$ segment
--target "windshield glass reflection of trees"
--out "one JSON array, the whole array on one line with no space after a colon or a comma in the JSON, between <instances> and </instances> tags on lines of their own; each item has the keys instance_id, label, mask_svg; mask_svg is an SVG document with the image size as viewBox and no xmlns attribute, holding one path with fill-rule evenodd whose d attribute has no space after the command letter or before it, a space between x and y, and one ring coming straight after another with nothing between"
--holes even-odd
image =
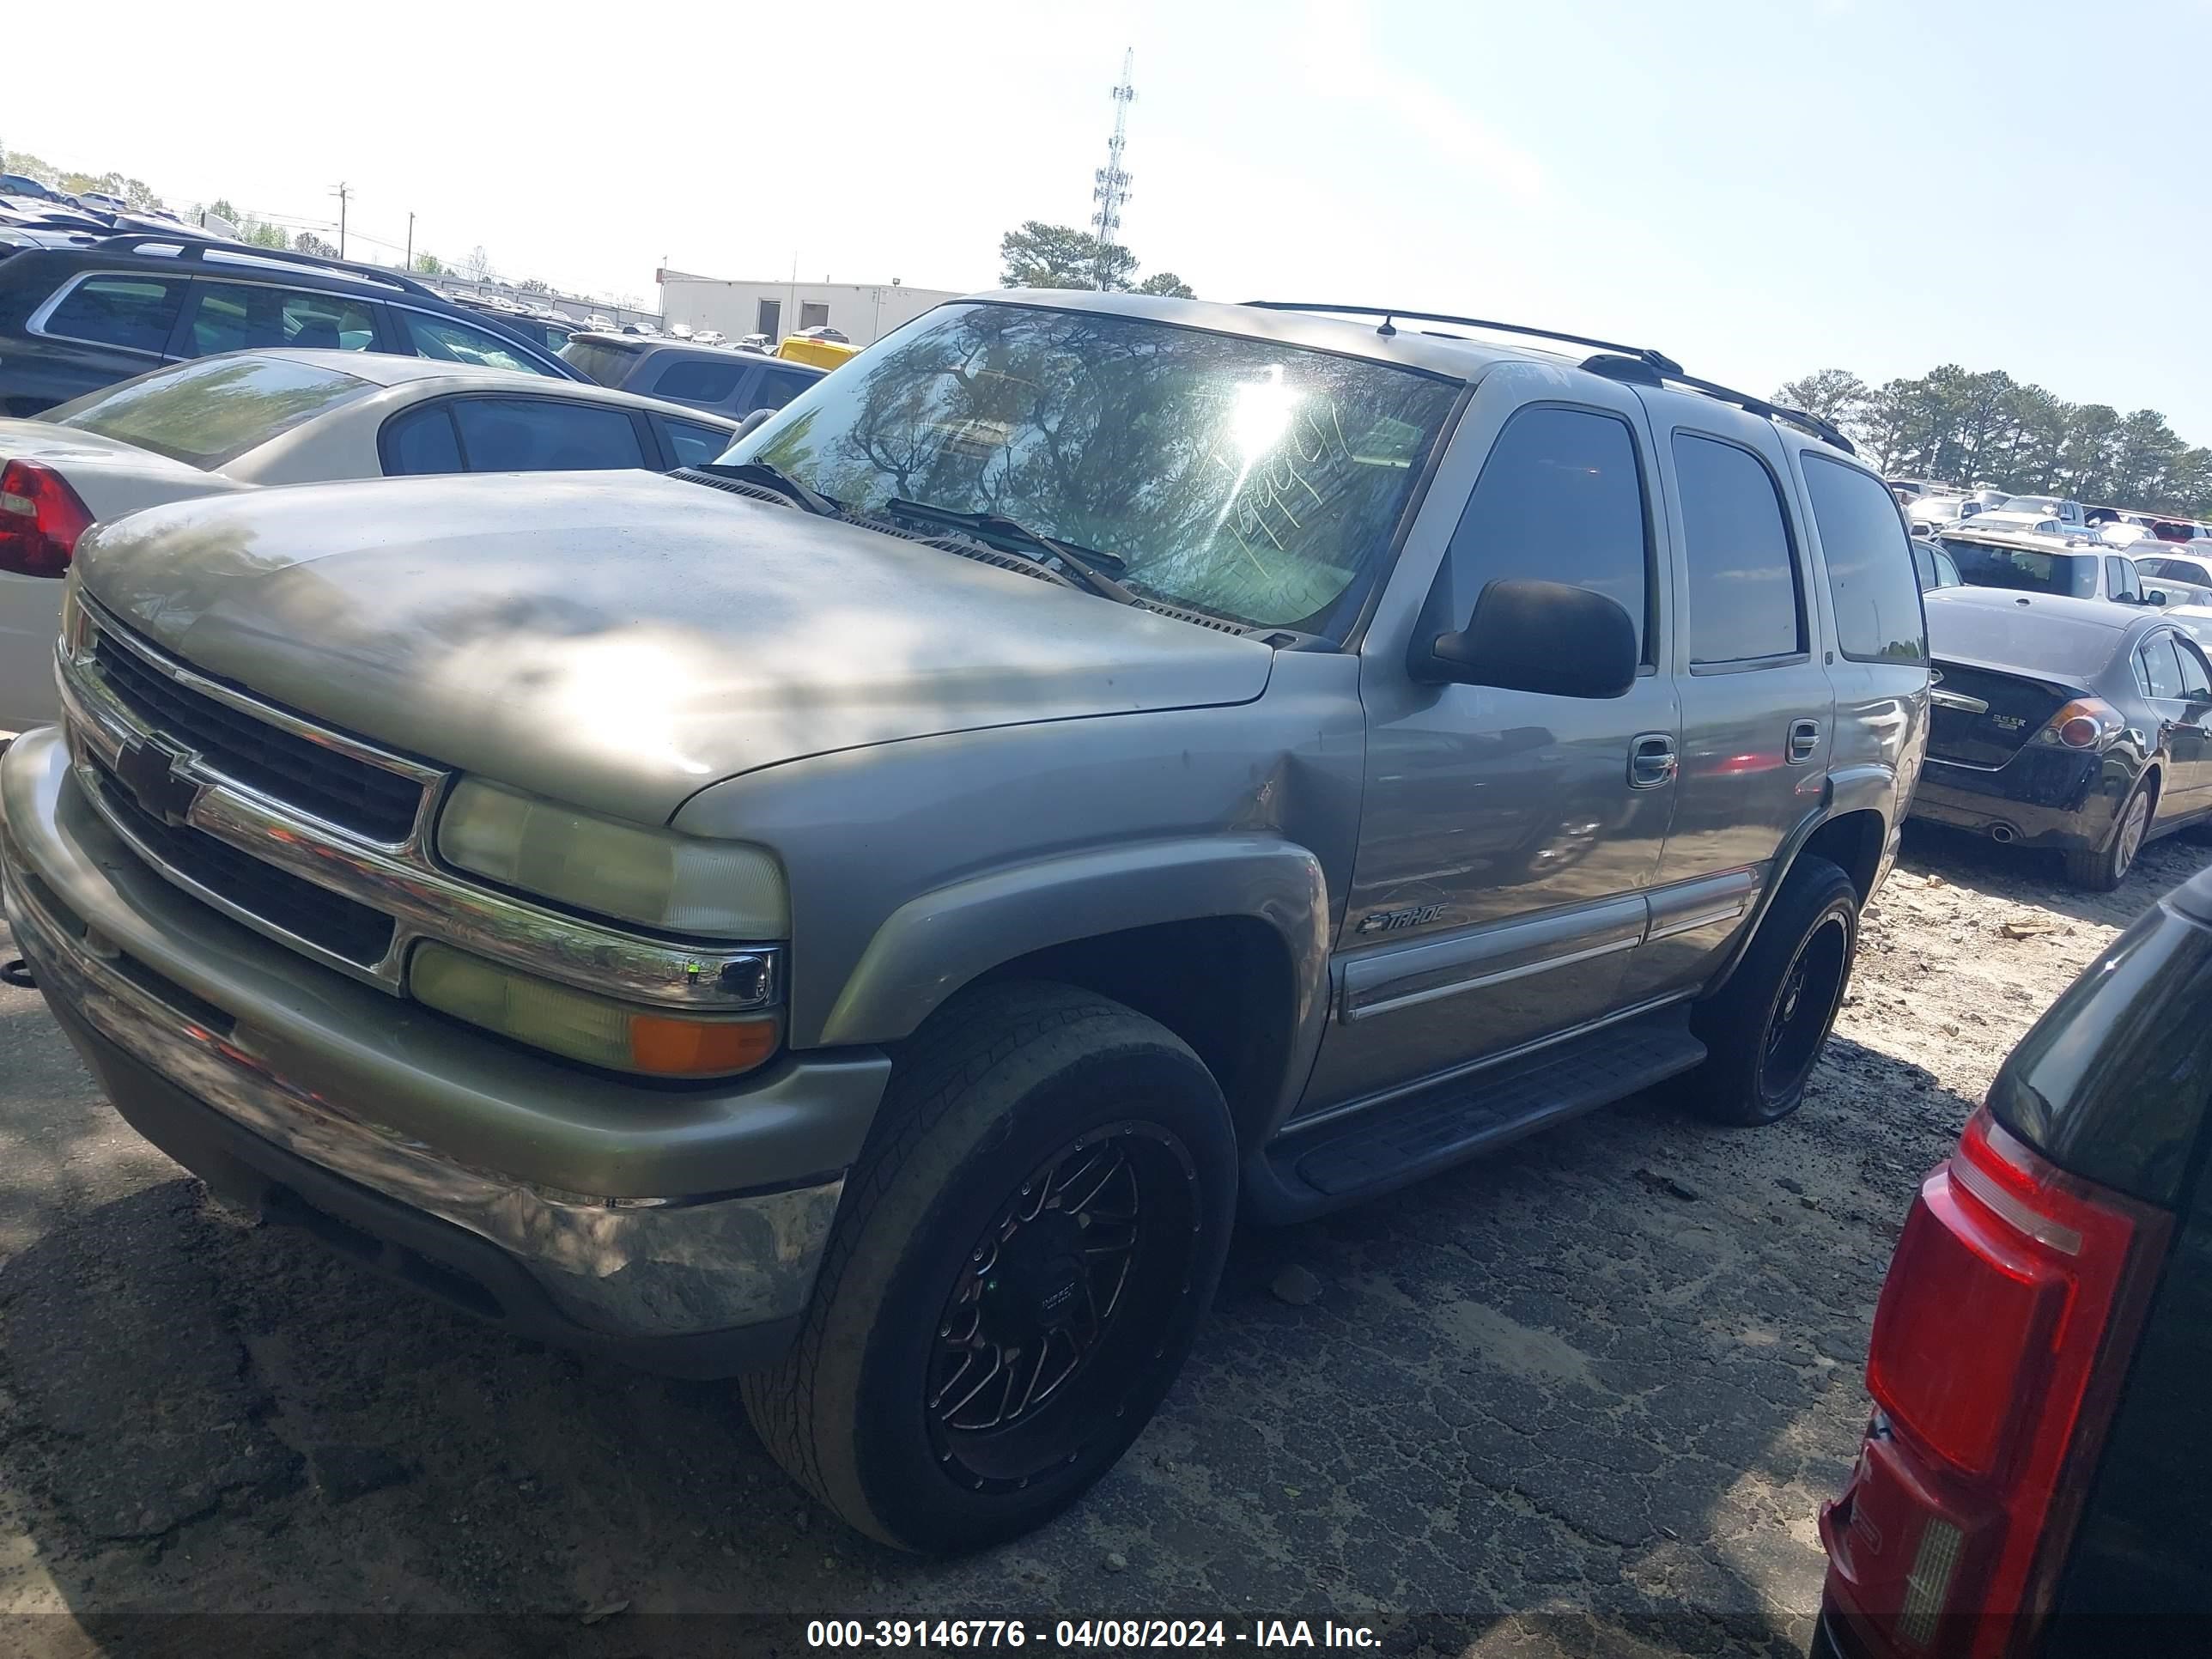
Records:
<instances>
[{"instance_id":1,"label":"windshield glass reflection of trees","mask_svg":"<svg viewBox=\"0 0 2212 1659\"><path fill-rule=\"evenodd\" d=\"M861 514L878 514L893 498L1007 517L1036 532L1107 553L1127 564L1121 580L1141 593L1257 624L1321 630L1358 608L1457 388L1407 370L1255 340L1176 328L1131 318L992 305L950 306L823 380L779 419L737 443L724 459L766 461Z\"/></svg>"}]
</instances>

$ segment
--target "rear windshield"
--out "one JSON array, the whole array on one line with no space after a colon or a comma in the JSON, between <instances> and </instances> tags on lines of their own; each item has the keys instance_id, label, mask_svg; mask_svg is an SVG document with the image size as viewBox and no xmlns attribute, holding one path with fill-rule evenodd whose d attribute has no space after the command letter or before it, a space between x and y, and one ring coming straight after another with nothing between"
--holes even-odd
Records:
<instances>
[{"instance_id":1,"label":"rear windshield","mask_svg":"<svg viewBox=\"0 0 2212 1659\"><path fill-rule=\"evenodd\" d=\"M2091 598L2096 593L2096 556L2056 553L1990 544L1947 537L1941 543L1954 557L1965 583L2066 597Z\"/></svg>"},{"instance_id":2,"label":"rear windshield","mask_svg":"<svg viewBox=\"0 0 2212 1659\"><path fill-rule=\"evenodd\" d=\"M241 356L203 359L101 390L50 411L41 418L129 443L204 470L219 467L300 423L376 389L372 383L342 370L276 358Z\"/></svg>"},{"instance_id":3,"label":"rear windshield","mask_svg":"<svg viewBox=\"0 0 2212 1659\"><path fill-rule=\"evenodd\" d=\"M1989 664L2069 680L2084 680L2101 673L2117 653L2133 614L2115 607L2116 624L2108 626L2094 617L2057 614L2017 604L1946 603L1933 599L1925 606L1931 653L1935 658Z\"/></svg>"},{"instance_id":4,"label":"rear windshield","mask_svg":"<svg viewBox=\"0 0 2212 1659\"><path fill-rule=\"evenodd\" d=\"M633 367L638 348L604 342L570 338L561 351L562 359L598 384L618 387Z\"/></svg>"}]
</instances>

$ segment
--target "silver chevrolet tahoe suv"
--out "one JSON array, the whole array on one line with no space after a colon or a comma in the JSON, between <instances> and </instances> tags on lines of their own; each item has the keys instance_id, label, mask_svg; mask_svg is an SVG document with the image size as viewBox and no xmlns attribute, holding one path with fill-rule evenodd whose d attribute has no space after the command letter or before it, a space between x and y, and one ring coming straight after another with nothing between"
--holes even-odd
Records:
<instances>
[{"instance_id":1,"label":"silver chevrolet tahoe suv","mask_svg":"<svg viewBox=\"0 0 2212 1659\"><path fill-rule=\"evenodd\" d=\"M71 577L57 665L64 721L21 738L0 763L8 921L44 994L127 1121L225 1194L510 1329L693 1376L737 1376L755 1425L787 1470L858 1528L916 1550L965 1548L1035 1526L1110 1468L1167 1391L1206 1313L1237 1215L1284 1222L1354 1202L1656 1084L1726 1123L1765 1123L1795 1109L1845 987L1861 908L1885 874L1925 746L1925 627L1905 524L1884 483L1818 422L1691 379L1662 356L1553 335L1546 349L1492 343L1434 318L1012 290L945 306L908 325L689 472L380 480L154 508L88 533Z\"/></svg>"}]
</instances>

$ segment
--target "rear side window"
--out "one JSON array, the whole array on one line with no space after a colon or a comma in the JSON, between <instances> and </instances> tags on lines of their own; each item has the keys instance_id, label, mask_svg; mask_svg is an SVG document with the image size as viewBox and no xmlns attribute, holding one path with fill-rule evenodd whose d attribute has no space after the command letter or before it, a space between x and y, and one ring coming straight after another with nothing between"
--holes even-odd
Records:
<instances>
[{"instance_id":1,"label":"rear side window","mask_svg":"<svg viewBox=\"0 0 2212 1659\"><path fill-rule=\"evenodd\" d=\"M636 363L640 353L633 349L598 341L571 338L560 352L565 362L595 382L608 386L621 387Z\"/></svg>"},{"instance_id":2,"label":"rear side window","mask_svg":"<svg viewBox=\"0 0 2212 1659\"><path fill-rule=\"evenodd\" d=\"M40 331L48 335L158 354L164 350L175 322L186 284L179 280L120 275L91 276L76 285L45 319Z\"/></svg>"},{"instance_id":3,"label":"rear side window","mask_svg":"<svg viewBox=\"0 0 2212 1659\"><path fill-rule=\"evenodd\" d=\"M1632 619L1645 661L1650 659L1648 522L1644 483L1631 428L1617 416L1564 408L1534 407L1514 415L1493 444L1448 552L1452 586L1450 627L1463 627L1483 589L1493 581L1526 579L1562 582L1598 592L1619 603Z\"/></svg>"},{"instance_id":4,"label":"rear side window","mask_svg":"<svg viewBox=\"0 0 2212 1659\"><path fill-rule=\"evenodd\" d=\"M187 333L188 349L198 356L249 348L288 347L304 349L368 350L375 345L374 316L366 302L325 293L283 289L265 285L201 282L194 286L195 307Z\"/></svg>"},{"instance_id":5,"label":"rear side window","mask_svg":"<svg viewBox=\"0 0 2212 1659\"><path fill-rule=\"evenodd\" d=\"M1933 552L1916 542L1911 547L1918 582L1923 591L1935 587L1939 583Z\"/></svg>"},{"instance_id":6,"label":"rear side window","mask_svg":"<svg viewBox=\"0 0 2212 1659\"><path fill-rule=\"evenodd\" d=\"M763 372L750 400L750 406L742 412L749 414L758 409L780 410L813 384L819 376L800 374L786 370L768 369Z\"/></svg>"},{"instance_id":7,"label":"rear side window","mask_svg":"<svg viewBox=\"0 0 2212 1659\"><path fill-rule=\"evenodd\" d=\"M699 359L680 359L667 365L652 387L652 395L696 404L719 404L734 393L744 367L736 361L726 363Z\"/></svg>"},{"instance_id":8,"label":"rear side window","mask_svg":"<svg viewBox=\"0 0 2212 1659\"><path fill-rule=\"evenodd\" d=\"M2179 699L2182 695L2180 668L2172 635L2161 634L2148 641L2138 653L2138 663L2142 684L2148 696L2162 699Z\"/></svg>"},{"instance_id":9,"label":"rear side window","mask_svg":"<svg viewBox=\"0 0 2212 1659\"><path fill-rule=\"evenodd\" d=\"M2212 672L2209 672L2206 660L2191 641L2174 635L2173 642L2180 666L2183 697L2193 702L2212 699Z\"/></svg>"},{"instance_id":10,"label":"rear side window","mask_svg":"<svg viewBox=\"0 0 2212 1659\"><path fill-rule=\"evenodd\" d=\"M219 467L301 423L376 389L370 383L340 370L282 359L254 358L194 362L162 370L90 395L49 412L46 417L62 425L100 434L200 468Z\"/></svg>"},{"instance_id":11,"label":"rear side window","mask_svg":"<svg viewBox=\"0 0 2212 1659\"><path fill-rule=\"evenodd\" d=\"M387 477L456 473L465 471L450 407L443 401L410 410L386 422L379 442L383 470Z\"/></svg>"},{"instance_id":12,"label":"rear side window","mask_svg":"<svg viewBox=\"0 0 2212 1659\"><path fill-rule=\"evenodd\" d=\"M425 358L540 374L551 374L516 344L489 331L451 319L404 309L398 313L413 353Z\"/></svg>"},{"instance_id":13,"label":"rear side window","mask_svg":"<svg viewBox=\"0 0 2212 1659\"><path fill-rule=\"evenodd\" d=\"M1848 465L1808 451L1803 453L1803 467L1834 607L1838 644L1844 656L1856 660L1919 665L1927 659L1925 623L1906 532L1894 501L1879 481Z\"/></svg>"},{"instance_id":14,"label":"rear side window","mask_svg":"<svg viewBox=\"0 0 2212 1659\"><path fill-rule=\"evenodd\" d=\"M635 425L627 410L536 398L485 398L459 399L453 409L465 466L471 472L519 471L641 468L647 465Z\"/></svg>"},{"instance_id":15,"label":"rear side window","mask_svg":"<svg viewBox=\"0 0 2212 1659\"><path fill-rule=\"evenodd\" d=\"M731 434L725 429L679 420L665 420L662 428L677 465L695 466L713 463L729 445Z\"/></svg>"},{"instance_id":16,"label":"rear side window","mask_svg":"<svg viewBox=\"0 0 2212 1659\"><path fill-rule=\"evenodd\" d=\"M1687 630L1692 663L1719 664L1796 653L1805 649L1796 566L1778 485L1764 462L1735 444L1679 431L1672 441L1685 532L1689 586Z\"/></svg>"}]
</instances>

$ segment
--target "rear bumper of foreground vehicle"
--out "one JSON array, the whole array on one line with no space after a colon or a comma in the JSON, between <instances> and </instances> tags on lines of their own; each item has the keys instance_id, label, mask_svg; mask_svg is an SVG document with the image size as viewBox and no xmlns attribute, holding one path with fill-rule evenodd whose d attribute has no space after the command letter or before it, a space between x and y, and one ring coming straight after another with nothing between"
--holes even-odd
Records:
<instances>
[{"instance_id":1,"label":"rear bumper of foreground vehicle","mask_svg":"<svg viewBox=\"0 0 2212 1659\"><path fill-rule=\"evenodd\" d=\"M528 1335L689 1376L725 1375L775 1359L805 1308L850 1164L889 1073L880 1054L784 1059L739 1087L671 1090L589 1076L523 1053L309 963L183 896L139 863L82 799L58 732L30 733L0 757L0 862L8 921L47 1000L127 1121L217 1189L468 1310Z\"/></svg>"},{"instance_id":2,"label":"rear bumper of foreground vehicle","mask_svg":"<svg viewBox=\"0 0 2212 1659\"><path fill-rule=\"evenodd\" d=\"M2112 757L2031 744L2002 768L1984 769L1929 757L1912 799L1911 816L2029 846L2057 848L2101 848L2110 837L2118 806L2133 781L2132 771Z\"/></svg>"}]
</instances>

